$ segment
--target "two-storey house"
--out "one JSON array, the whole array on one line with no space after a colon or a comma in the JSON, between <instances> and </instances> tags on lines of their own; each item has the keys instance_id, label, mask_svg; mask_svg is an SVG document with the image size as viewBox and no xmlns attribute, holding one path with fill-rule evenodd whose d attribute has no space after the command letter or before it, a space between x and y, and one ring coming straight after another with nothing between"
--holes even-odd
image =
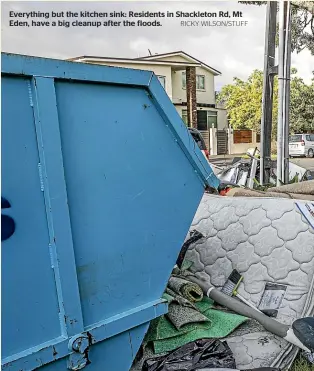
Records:
<instances>
[{"instance_id":1,"label":"two-storey house","mask_svg":"<svg viewBox=\"0 0 314 371\"><path fill-rule=\"evenodd\" d=\"M127 58L117 58L90 56L84 56L69 59L73 61L87 63L129 68L154 71L154 72L185 123L190 126L194 126L201 131L209 148L209 131L212 126L220 131L227 128L227 115L226 110L216 104L215 93L215 77L222 74L218 70L182 51L169 53L152 55L133 59Z\"/></svg>"}]
</instances>

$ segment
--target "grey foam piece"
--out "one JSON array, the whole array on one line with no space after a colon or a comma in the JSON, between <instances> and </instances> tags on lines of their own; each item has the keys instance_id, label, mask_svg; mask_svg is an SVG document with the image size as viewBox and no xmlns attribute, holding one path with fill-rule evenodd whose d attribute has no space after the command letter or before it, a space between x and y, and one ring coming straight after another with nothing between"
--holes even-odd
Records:
<instances>
[{"instance_id":1,"label":"grey foam piece","mask_svg":"<svg viewBox=\"0 0 314 371\"><path fill-rule=\"evenodd\" d=\"M192 223L191 230L195 229L202 233L205 237L192 245L186 254L186 258L194 263L192 269L196 277L207 280L216 288L221 288L234 267L243 275L244 279L239 288L238 293L257 307L260 302L266 283L272 282L288 286L277 316L277 320L285 324L291 325L296 319L314 315L314 309L314 231L300 212L295 204L295 200L286 199L254 198L232 198L216 196L205 194ZM261 367L289 367L297 354L298 348L258 326L253 320L235 331L226 339L235 356L238 369L245 369Z\"/></svg>"},{"instance_id":2,"label":"grey foam piece","mask_svg":"<svg viewBox=\"0 0 314 371\"><path fill-rule=\"evenodd\" d=\"M274 187L269 189L270 192L284 192L302 194L314 195L314 180L310 180L308 181L302 182L284 185L279 187Z\"/></svg>"}]
</instances>

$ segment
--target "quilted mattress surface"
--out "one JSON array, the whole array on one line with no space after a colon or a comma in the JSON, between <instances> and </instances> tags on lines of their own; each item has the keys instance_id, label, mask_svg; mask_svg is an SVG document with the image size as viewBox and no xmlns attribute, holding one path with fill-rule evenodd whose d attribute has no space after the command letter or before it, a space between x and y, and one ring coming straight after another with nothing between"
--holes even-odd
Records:
<instances>
[{"instance_id":1,"label":"quilted mattress surface","mask_svg":"<svg viewBox=\"0 0 314 371\"><path fill-rule=\"evenodd\" d=\"M200 278L208 280L214 287L219 288L223 286L233 269L237 269L243 276L243 280L238 289L239 294L256 306L260 308L267 295L266 285L274 286L279 284L284 290L282 296L273 301L277 305L276 320L289 325L297 318L313 315L314 267L314 230L300 212L294 200L285 199L257 198L234 198L214 196L205 194L195 216L190 230L196 230L202 233L204 238L192 245L187 253L186 258L193 261L193 272ZM298 349L282 339L267 332L255 321L251 320L234 332L226 339L234 354L239 369L270 366L275 367L290 367Z\"/></svg>"}]
</instances>

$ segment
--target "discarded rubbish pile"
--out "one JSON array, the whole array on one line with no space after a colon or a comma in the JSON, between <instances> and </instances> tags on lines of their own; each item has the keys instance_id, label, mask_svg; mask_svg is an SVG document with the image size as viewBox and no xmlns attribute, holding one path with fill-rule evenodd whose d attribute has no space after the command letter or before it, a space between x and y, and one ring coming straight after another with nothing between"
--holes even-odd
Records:
<instances>
[{"instance_id":1,"label":"discarded rubbish pile","mask_svg":"<svg viewBox=\"0 0 314 371\"><path fill-rule=\"evenodd\" d=\"M235 270L225 281L221 291L215 288L208 279L200 278L195 264L191 261L182 258L188 244L192 247L196 244L202 244L206 238L203 233L193 230L183 246L175 267L169 280L164 296L169 305L169 313L153 321L130 371L201 371L218 369L241 370L257 369L256 363L262 371L270 370L275 371L274 365L265 365L266 360L260 364L261 358L260 348L255 358L251 358L250 368L244 367L241 358L249 348L248 343L241 343L240 335L254 335L245 340L257 348L263 346L272 340L272 336L289 344L294 344L310 353L314 351L314 318L309 318L293 320L291 325L271 318L278 316L278 309L268 308L269 304L278 303L278 297L281 301L287 288L283 285L267 283L264 292L259 309L236 292L244 277ZM249 331L263 330L263 334L256 339L256 334ZM236 295L244 304L231 297ZM274 356L273 352L267 356Z\"/></svg>"},{"instance_id":2,"label":"discarded rubbish pile","mask_svg":"<svg viewBox=\"0 0 314 371\"><path fill-rule=\"evenodd\" d=\"M251 189L257 188L259 185L260 154L257 148L246 153L249 158L235 158L231 165L223 169L216 169L215 173L222 183L222 184L243 187ZM313 179L313 174L306 169L291 162L289 162L289 182L301 182ZM277 164L276 160L271 161L270 180L270 184L276 185L277 175Z\"/></svg>"},{"instance_id":3,"label":"discarded rubbish pile","mask_svg":"<svg viewBox=\"0 0 314 371\"><path fill-rule=\"evenodd\" d=\"M289 367L300 349L306 349L307 354L314 351L314 318L302 319L314 315L314 303L313 299L314 289L314 214L305 207L308 203L291 199L249 198L234 198L215 196L205 194L190 229L205 236L191 245L185 257L194 264L189 268L198 280L192 282L204 283L203 290L209 287L217 289L208 291L210 297L219 302L220 289L224 287L229 276L233 271L229 293L237 298L228 298L239 303L233 310L251 319L224 338L234 355L237 367L242 370L257 367ZM251 306L241 303L242 298ZM306 335L304 340L300 334ZM224 305L229 303L220 301Z\"/></svg>"},{"instance_id":4,"label":"discarded rubbish pile","mask_svg":"<svg viewBox=\"0 0 314 371\"><path fill-rule=\"evenodd\" d=\"M163 297L168 302L169 310L167 314L154 320L151 325L133 365L131 371L206 371L220 368L237 370L268 369L289 369L299 351L308 361L313 363L314 351L314 208L307 201L281 198L254 198L224 197L205 194L197 211L188 235L179 255ZM312 195L314 185L312 181L272 189L272 193L285 191L289 193L296 192Z\"/></svg>"},{"instance_id":5,"label":"discarded rubbish pile","mask_svg":"<svg viewBox=\"0 0 314 371\"><path fill-rule=\"evenodd\" d=\"M213 342L204 340L199 343L197 341L203 339L220 339L225 337L246 321L246 317L223 310L218 310L214 305L214 301L203 295L203 290L198 284L191 282L187 276L188 269L194 264L185 260L182 268L175 267L170 278L163 298L169 302L169 309L167 314L152 321L150 327L140 351L131 370L160 371L165 371L169 368L159 368L164 361L169 360L168 355L172 351L189 344L188 348L192 346L194 356L190 359L182 359L182 355L187 353L178 350L175 356L180 358L175 360L171 355L172 363L177 362L179 368L171 368L171 370L184 370L195 371L205 367L216 368L235 368L235 364L229 347L225 344L218 341ZM182 368L182 361L186 368ZM207 351L204 353L204 346Z\"/></svg>"}]
</instances>

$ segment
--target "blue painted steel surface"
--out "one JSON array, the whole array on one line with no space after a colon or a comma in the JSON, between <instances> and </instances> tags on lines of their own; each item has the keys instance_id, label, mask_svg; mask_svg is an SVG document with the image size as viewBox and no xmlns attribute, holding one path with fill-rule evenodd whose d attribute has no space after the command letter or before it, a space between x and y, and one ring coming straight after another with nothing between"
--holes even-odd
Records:
<instances>
[{"instance_id":1,"label":"blue painted steel surface","mask_svg":"<svg viewBox=\"0 0 314 371\"><path fill-rule=\"evenodd\" d=\"M187 130L157 79L151 72L129 70L2 54L2 194L12 205L4 212L15 220L16 230L12 237L2 243L2 370L27 371L39 368L44 371L61 371L91 362L87 368L92 371L112 370L123 371L128 370L152 319L166 312L166 305L160 300L170 273L206 186L218 186L217 179ZM76 351L71 348L71 337L88 337L89 353Z\"/></svg>"},{"instance_id":2,"label":"blue painted steel surface","mask_svg":"<svg viewBox=\"0 0 314 371\"><path fill-rule=\"evenodd\" d=\"M2 358L6 357L50 340L60 335L58 311L58 304L49 252L49 234L45 214L45 204L39 181L38 168L39 158L37 149L36 136L33 113L29 98L29 80L25 78L13 78L3 77L2 84L2 194L11 204L11 208L6 210L6 214L12 216L16 223L16 230L12 237L2 243Z\"/></svg>"}]
</instances>

